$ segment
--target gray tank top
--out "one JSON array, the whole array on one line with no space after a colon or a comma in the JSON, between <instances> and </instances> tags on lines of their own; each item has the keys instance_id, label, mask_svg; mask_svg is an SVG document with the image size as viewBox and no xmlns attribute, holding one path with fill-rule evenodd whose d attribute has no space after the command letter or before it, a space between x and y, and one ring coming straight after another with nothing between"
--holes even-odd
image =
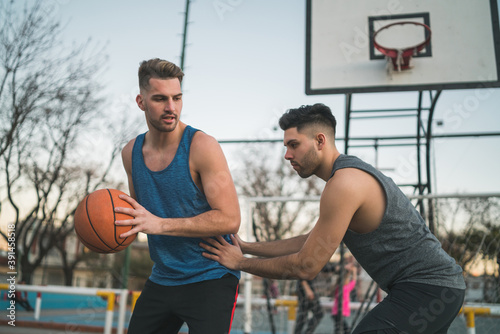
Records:
<instances>
[{"instance_id":1,"label":"gray tank top","mask_svg":"<svg viewBox=\"0 0 500 334\"><path fill-rule=\"evenodd\" d=\"M374 177L382 186L386 195L386 209L379 227L372 232L361 234L348 230L345 235L343 241L356 259L363 268L382 289L387 292L394 284L404 282L413 282L462 289L466 288L462 273L462 268L444 251L436 237L431 233L420 214L391 178L384 175L372 166L353 156L340 155L334 163L331 178L337 170L344 168L355 168L365 171Z\"/></svg>"}]
</instances>

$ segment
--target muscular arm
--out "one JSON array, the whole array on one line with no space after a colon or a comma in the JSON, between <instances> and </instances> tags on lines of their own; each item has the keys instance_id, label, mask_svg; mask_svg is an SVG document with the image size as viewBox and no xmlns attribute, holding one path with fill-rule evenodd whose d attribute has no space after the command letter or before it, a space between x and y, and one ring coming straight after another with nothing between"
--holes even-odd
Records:
<instances>
[{"instance_id":1,"label":"muscular arm","mask_svg":"<svg viewBox=\"0 0 500 334\"><path fill-rule=\"evenodd\" d=\"M134 199L136 199L136 197L133 185L132 176L132 152L135 141L135 139L129 141L122 150L122 161L126 172L130 196Z\"/></svg>"},{"instance_id":2,"label":"muscular arm","mask_svg":"<svg viewBox=\"0 0 500 334\"><path fill-rule=\"evenodd\" d=\"M207 244L201 245L210 253L203 253L206 257L217 261L229 268L240 270L264 277L280 279L289 279L296 278L310 280L316 276L330 259L342 240L352 218L361 205L364 197L362 184L355 185L356 181L349 177L332 178L327 184L321 198L319 219L305 241L302 247L296 253L264 259L243 257L239 247L230 245L221 238L217 240L206 239Z\"/></svg>"},{"instance_id":3,"label":"muscular arm","mask_svg":"<svg viewBox=\"0 0 500 334\"><path fill-rule=\"evenodd\" d=\"M225 234L237 233L240 225L240 209L237 194L227 162L219 143L212 137L200 131L194 136L191 146L190 161L190 167L192 171L194 181L205 195L209 204L212 209L194 217L173 219L169 219L164 226L164 234L193 237L200 237L213 236Z\"/></svg>"},{"instance_id":4,"label":"muscular arm","mask_svg":"<svg viewBox=\"0 0 500 334\"><path fill-rule=\"evenodd\" d=\"M191 147L190 163L193 179L200 189L205 195L209 204L212 209L197 216L184 218L160 218L150 213L136 201L131 177L132 149L133 143L127 144L122 153L124 165L127 172L131 197L125 198L135 209L117 208L116 211L131 215L135 219L119 221L116 225L136 225L131 230L122 234L122 238L138 232L149 234L160 234L189 237L207 237L233 233L237 233L240 223L240 213L238 199L232 178L224 155L220 146L214 138L200 132L194 136Z\"/></svg>"},{"instance_id":5,"label":"muscular arm","mask_svg":"<svg viewBox=\"0 0 500 334\"><path fill-rule=\"evenodd\" d=\"M244 242L240 239L238 239L239 244L241 249L244 254L249 254L261 257L274 257L286 255L298 252L302 247L306 240L309 234L305 234L287 239L267 242L256 242L254 243Z\"/></svg>"}]
</instances>

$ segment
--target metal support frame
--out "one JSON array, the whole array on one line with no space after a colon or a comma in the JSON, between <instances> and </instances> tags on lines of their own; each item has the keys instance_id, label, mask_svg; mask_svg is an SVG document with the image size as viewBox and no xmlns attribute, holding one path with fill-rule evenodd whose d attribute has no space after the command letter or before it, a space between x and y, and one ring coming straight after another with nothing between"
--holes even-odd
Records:
<instances>
[{"instance_id":1,"label":"metal support frame","mask_svg":"<svg viewBox=\"0 0 500 334\"><path fill-rule=\"evenodd\" d=\"M399 186L413 186L415 194L422 195L428 195L432 193L431 180L431 150L433 118L436 105L442 91L428 91L430 99L430 107L424 107L423 103L424 91L418 91L417 108L378 109L368 110L352 110L352 104L353 94L345 94L345 127L344 152L348 155L350 147L361 147L350 144L352 143L350 133L351 123L356 120L363 119L402 118L415 117L417 121L417 125L416 132L407 136L391 137L397 143L393 143L389 146L415 146L417 159L416 174L417 183L409 185L405 184ZM427 220L431 231L434 231L434 225L432 201L428 199L427 203L422 199L418 199L417 206L423 217L427 216ZM377 152L382 145L378 142L383 138L379 137L365 138L374 142L370 145L365 145L365 147L373 147ZM425 151L425 160L422 151L423 147ZM422 167L425 161L425 168ZM365 114L361 116L357 115Z\"/></svg>"}]
</instances>

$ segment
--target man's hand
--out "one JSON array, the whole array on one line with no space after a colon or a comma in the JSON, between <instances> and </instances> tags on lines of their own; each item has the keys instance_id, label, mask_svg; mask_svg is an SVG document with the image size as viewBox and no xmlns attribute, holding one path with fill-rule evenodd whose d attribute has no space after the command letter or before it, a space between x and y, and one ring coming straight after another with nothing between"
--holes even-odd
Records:
<instances>
[{"instance_id":1,"label":"man's hand","mask_svg":"<svg viewBox=\"0 0 500 334\"><path fill-rule=\"evenodd\" d=\"M120 235L121 238L125 238L136 233L140 232L148 234L161 234L162 230L162 219L154 215L148 211L135 200L131 197L126 195L120 195L119 197L127 202L134 208L115 207L115 212L125 214L134 217L133 219L124 220L116 221L114 225L125 226L134 226L131 230L124 233Z\"/></svg>"},{"instance_id":2,"label":"man's hand","mask_svg":"<svg viewBox=\"0 0 500 334\"><path fill-rule=\"evenodd\" d=\"M217 235L216 239L210 238L203 238L204 242L199 245L208 252L203 252L202 255L207 258L218 262L229 269L236 270L240 270L240 263L245 259L239 245L239 243L236 237L232 235L230 235L231 240L233 244L228 243L223 237Z\"/></svg>"},{"instance_id":3,"label":"man's hand","mask_svg":"<svg viewBox=\"0 0 500 334\"><path fill-rule=\"evenodd\" d=\"M234 243L232 244L238 245L241 250L241 251L243 254L247 254L247 248L250 243L248 242L243 241L239 236L238 234L235 234L233 235L237 242L237 243L232 242Z\"/></svg>"}]
</instances>

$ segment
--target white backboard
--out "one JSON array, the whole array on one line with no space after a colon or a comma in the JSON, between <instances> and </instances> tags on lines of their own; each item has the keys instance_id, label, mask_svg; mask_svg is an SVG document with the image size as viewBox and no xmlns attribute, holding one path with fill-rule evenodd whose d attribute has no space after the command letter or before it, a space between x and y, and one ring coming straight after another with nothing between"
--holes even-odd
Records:
<instances>
[{"instance_id":1,"label":"white backboard","mask_svg":"<svg viewBox=\"0 0 500 334\"><path fill-rule=\"evenodd\" d=\"M307 0L306 39L306 94L326 94L364 92L372 92L495 87L500 87L500 38L498 18L497 0ZM431 40L429 45L412 59L412 68L401 72L387 70L387 62L382 54L373 47L373 33L383 26L400 21L414 21L428 25L431 30ZM425 39L425 31L417 29L413 32L405 33L401 36L384 36L384 43L391 43L392 38L395 46L413 41Z\"/></svg>"}]
</instances>

